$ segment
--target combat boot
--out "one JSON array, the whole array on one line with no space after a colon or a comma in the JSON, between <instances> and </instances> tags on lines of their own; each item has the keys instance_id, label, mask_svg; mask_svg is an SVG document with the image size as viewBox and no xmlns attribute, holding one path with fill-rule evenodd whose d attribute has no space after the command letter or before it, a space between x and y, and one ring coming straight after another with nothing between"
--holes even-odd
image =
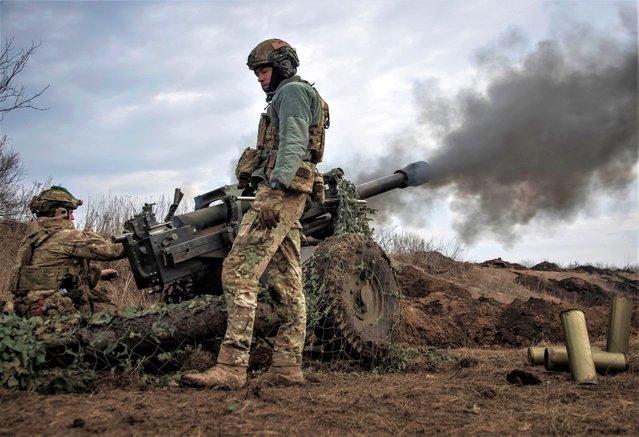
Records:
<instances>
[{"instance_id":1,"label":"combat boot","mask_svg":"<svg viewBox=\"0 0 639 437\"><path fill-rule=\"evenodd\" d=\"M271 366L260 379L259 384L263 386L282 386L303 385L305 381L301 366L297 365L295 366Z\"/></svg>"},{"instance_id":2,"label":"combat boot","mask_svg":"<svg viewBox=\"0 0 639 437\"><path fill-rule=\"evenodd\" d=\"M188 385L200 387L207 387L224 390L232 390L241 388L247 385L247 371L245 367L241 366L233 366L219 363L205 372L186 374L181 377L182 382Z\"/></svg>"}]
</instances>

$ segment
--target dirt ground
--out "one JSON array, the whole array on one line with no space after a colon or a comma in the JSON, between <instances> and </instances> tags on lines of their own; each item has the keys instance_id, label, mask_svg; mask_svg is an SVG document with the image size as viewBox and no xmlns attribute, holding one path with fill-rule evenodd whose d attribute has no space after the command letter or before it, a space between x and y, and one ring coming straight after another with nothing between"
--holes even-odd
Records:
<instances>
[{"instance_id":1,"label":"dirt ground","mask_svg":"<svg viewBox=\"0 0 639 437\"><path fill-rule=\"evenodd\" d=\"M0 389L0 436L27 435L265 435L471 435L475 434L540 435L600 434L639 435L639 325L637 309L639 274L630 272L612 272L589 268L562 270L545 265L530 269L496 260L479 265L438 260L438 265L398 262L398 275L405 298L399 340L412 354L403 373L383 373L350 370L310 360L305 363L307 385L287 388L259 388L254 374L248 388L227 392L187 388L176 384L163 389L153 388L132 377L104 376L93 393L46 395ZM564 343L559 314L565 308L581 308L585 313L592 343L605 348L610 297L619 292L634 299L628 372L599 376L597 385L580 386L572 381L568 372L553 372L528 364L526 346Z\"/></svg>"}]
</instances>

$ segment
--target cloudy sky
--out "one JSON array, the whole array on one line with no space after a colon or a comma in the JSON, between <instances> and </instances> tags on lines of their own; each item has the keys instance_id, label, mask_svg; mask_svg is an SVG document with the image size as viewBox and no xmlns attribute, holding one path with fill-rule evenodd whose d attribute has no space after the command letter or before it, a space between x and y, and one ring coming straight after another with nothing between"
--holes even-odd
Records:
<instances>
[{"instance_id":1,"label":"cloudy sky","mask_svg":"<svg viewBox=\"0 0 639 437\"><path fill-rule=\"evenodd\" d=\"M432 163L436 178L426 187L382 195L372 204L379 209L375 227L420 234L445 246L459 240L466 247L464 258L475 262L498 257L512 262L603 263L621 266L638 262L639 185L637 175L637 4L633 1L511 1L507 0L251 1L0 1L0 32L18 48L41 44L20 78L27 91L48 90L36 103L46 111L23 110L7 113L0 127L28 171L24 182L51 180L69 188L77 197L126 196L150 201L181 187L190 197L233 181L233 168L242 148L254 144L258 117L265 105L261 88L245 64L248 53L260 41L274 36L288 41L299 51L301 76L315 84L332 109L323 170L340 166L355 183L386 174L418 159Z\"/></svg>"}]
</instances>

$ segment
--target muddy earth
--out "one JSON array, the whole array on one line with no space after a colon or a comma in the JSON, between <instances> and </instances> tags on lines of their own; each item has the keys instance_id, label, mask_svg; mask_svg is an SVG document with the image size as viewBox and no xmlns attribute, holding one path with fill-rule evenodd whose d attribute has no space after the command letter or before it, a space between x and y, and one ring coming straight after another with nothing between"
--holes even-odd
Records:
<instances>
[{"instance_id":1,"label":"muddy earth","mask_svg":"<svg viewBox=\"0 0 639 437\"><path fill-rule=\"evenodd\" d=\"M160 389L132 375L104 374L91 392L79 394L40 394L0 389L0 436L55 435L162 435L167 436L200 435L458 435L479 434L538 435L595 434L639 435L639 273L582 266L568 271L548 262L529 268L497 259L478 264L459 263L432 252L405 259L395 259L394 264L404 297L402 301L402 320L396 335L404 355L401 367L385 372L354 368L345 362L322 362L309 358L304 362L307 384L301 387L263 388L256 383L260 370L253 371L248 388L226 392L188 388L175 383ZM613 294L622 294L634 300L628 371L598 376L598 385L578 386L567 372L551 372L527 362L527 346L564 344L559 312L574 307L584 311L592 344L605 349L610 303Z\"/></svg>"}]
</instances>

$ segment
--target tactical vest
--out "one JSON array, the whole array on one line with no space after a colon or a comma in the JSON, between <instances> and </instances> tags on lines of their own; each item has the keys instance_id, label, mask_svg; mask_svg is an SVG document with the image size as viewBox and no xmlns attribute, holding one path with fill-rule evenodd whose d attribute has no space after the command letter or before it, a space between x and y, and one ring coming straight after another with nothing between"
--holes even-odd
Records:
<instances>
[{"instance_id":1,"label":"tactical vest","mask_svg":"<svg viewBox=\"0 0 639 437\"><path fill-rule=\"evenodd\" d=\"M69 265L52 267L43 267L30 265L33 257L34 251L45 243L48 239L61 230L61 228L41 226L36 232L29 233L21 243L18 253L18 259L9 279L9 290L18 298L33 290L57 290L64 286L69 293L73 293L88 279L89 269L87 259L75 259Z\"/></svg>"},{"instance_id":2,"label":"tactical vest","mask_svg":"<svg viewBox=\"0 0 639 437\"><path fill-rule=\"evenodd\" d=\"M321 175L316 169L315 165L323 160L325 140L325 131L330 125L330 117L328 105L318 93L321 109L319 124L309 127L309 141L307 147L307 156L298 169L289 189L310 194L314 192L314 183L321 181L323 195L323 180ZM279 128L271 123L270 102L265 111L261 116L258 128L257 150L262 156L261 165L267 178L270 178L272 171L275 166L279 141ZM300 79L298 80L312 86L309 82Z\"/></svg>"}]
</instances>

